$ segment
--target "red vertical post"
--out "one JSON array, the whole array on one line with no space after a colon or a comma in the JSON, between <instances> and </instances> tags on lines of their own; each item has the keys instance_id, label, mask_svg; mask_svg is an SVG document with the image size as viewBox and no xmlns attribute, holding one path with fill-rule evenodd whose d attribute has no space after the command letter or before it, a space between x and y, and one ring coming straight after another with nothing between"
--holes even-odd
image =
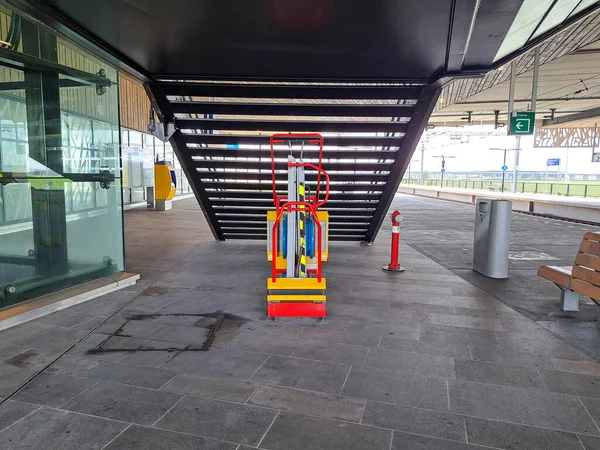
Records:
<instances>
[{"instance_id":1,"label":"red vertical post","mask_svg":"<svg viewBox=\"0 0 600 450\"><path fill-rule=\"evenodd\" d=\"M392 221L392 236L391 257L390 264L381 268L385 271L394 272L403 272L405 269L400 266L399 261L400 233L399 229L402 218L400 212L396 210L392 213L391 217Z\"/></svg>"}]
</instances>

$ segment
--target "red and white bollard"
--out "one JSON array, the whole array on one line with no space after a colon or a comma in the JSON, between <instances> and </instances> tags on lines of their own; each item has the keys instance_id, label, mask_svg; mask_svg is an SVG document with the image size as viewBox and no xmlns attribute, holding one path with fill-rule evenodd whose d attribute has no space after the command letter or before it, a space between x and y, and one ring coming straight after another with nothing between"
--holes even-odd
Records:
<instances>
[{"instance_id":1,"label":"red and white bollard","mask_svg":"<svg viewBox=\"0 0 600 450\"><path fill-rule=\"evenodd\" d=\"M399 211L395 210L392 214L392 238L391 257L391 261L389 265L381 267L384 271L393 272L402 272L406 270L400 266L399 261L400 234L399 229L400 224L402 221L402 217Z\"/></svg>"}]
</instances>

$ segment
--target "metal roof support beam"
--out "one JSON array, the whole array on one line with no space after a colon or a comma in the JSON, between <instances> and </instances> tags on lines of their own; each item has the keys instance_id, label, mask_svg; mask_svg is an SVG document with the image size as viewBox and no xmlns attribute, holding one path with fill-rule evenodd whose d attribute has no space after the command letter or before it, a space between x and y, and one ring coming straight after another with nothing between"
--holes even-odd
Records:
<instances>
[{"instance_id":1,"label":"metal roof support beam","mask_svg":"<svg viewBox=\"0 0 600 450\"><path fill-rule=\"evenodd\" d=\"M364 242L370 243L374 241L397 191L404 173L405 173L413 153L427 124L427 122L434 108L441 91L441 84L437 83L430 86L424 90L421 97L418 101L413 115L411 119L406 133L402 139L400 147L387 179L387 182L379 202L368 230L365 236Z\"/></svg>"},{"instance_id":2,"label":"metal roof support beam","mask_svg":"<svg viewBox=\"0 0 600 450\"><path fill-rule=\"evenodd\" d=\"M213 208L204 188L202 181L198 172L194 170L195 164L187 150L187 146L182 140L180 131L177 130L170 138L170 142L177 157L181 164L182 169L185 175L190 182L192 189L210 228L213 234L217 240L225 240ZM173 114L166 96L161 87L155 83L150 84L146 83L144 86L152 104L162 123L170 123L173 119Z\"/></svg>"},{"instance_id":3,"label":"metal roof support beam","mask_svg":"<svg viewBox=\"0 0 600 450\"><path fill-rule=\"evenodd\" d=\"M238 135L216 134L203 134L181 133L182 141L189 144L203 144L210 145L227 144L270 145L270 135ZM395 137L357 136L326 136L326 145L333 146L365 147L378 146L398 146L401 138ZM228 151L224 148L224 152Z\"/></svg>"},{"instance_id":4,"label":"metal roof support beam","mask_svg":"<svg viewBox=\"0 0 600 450\"><path fill-rule=\"evenodd\" d=\"M422 88L421 86L387 86L345 85L294 85L223 83L212 83L162 82L166 95L180 96L209 97L259 98L328 99L401 99L414 100L418 99Z\"/></svg>"}]
</instances>

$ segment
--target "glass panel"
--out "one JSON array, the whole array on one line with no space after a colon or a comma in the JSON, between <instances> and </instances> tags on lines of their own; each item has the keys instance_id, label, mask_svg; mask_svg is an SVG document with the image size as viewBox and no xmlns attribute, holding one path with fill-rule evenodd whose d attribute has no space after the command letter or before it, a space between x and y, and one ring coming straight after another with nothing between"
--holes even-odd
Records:
<instances>
[{"instance_id":1,"label":"glass panel","mask_svg":"<svg viewBox=\"0 0 600 450\"><path fill-rule=\"evenodd\" d=\"M535 33L534 38L557 26L566 19L580 2L580 0L559 0L553 7Z\"/></svg>"},{"instance_id":2,"label":"glass panel","mask_svg":"<svg viewBox=\"0 0 600 450\"><path fill-rule=\"evenodd\" d=\"M7 27L19 25L6 49L21 52L25 51L31 56L54 63L41 72L36 68L21 71L1 65L11 57L0 60L0 83L11 82L14 90L0 90L0 308L12 304L124 269L118 107L117 73L114 68L64 39L0 6L0 36L7 36Z\"/></svg>"}]
</instances>

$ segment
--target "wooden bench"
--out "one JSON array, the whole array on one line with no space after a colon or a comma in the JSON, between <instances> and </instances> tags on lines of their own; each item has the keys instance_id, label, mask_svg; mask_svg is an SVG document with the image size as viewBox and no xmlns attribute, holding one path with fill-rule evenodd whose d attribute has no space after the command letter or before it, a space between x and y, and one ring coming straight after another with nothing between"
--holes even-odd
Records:
<instances>
[{"instance_id":1,"label":"wooden bench","mask_svg":"<svg viewBox=\"0 0 600 450\"><path fill-rule=\"evenodd\" d=\"M553 282L561 289L561 309L564 311L579 311L579 301L580 295L587 296L600 306L600 261L600 233L589 232L585 234L572 267L541 266L538 271L538 276ZM600 323L600 310L599 312L599 325Z\"/></svg>"}]
</instances>

